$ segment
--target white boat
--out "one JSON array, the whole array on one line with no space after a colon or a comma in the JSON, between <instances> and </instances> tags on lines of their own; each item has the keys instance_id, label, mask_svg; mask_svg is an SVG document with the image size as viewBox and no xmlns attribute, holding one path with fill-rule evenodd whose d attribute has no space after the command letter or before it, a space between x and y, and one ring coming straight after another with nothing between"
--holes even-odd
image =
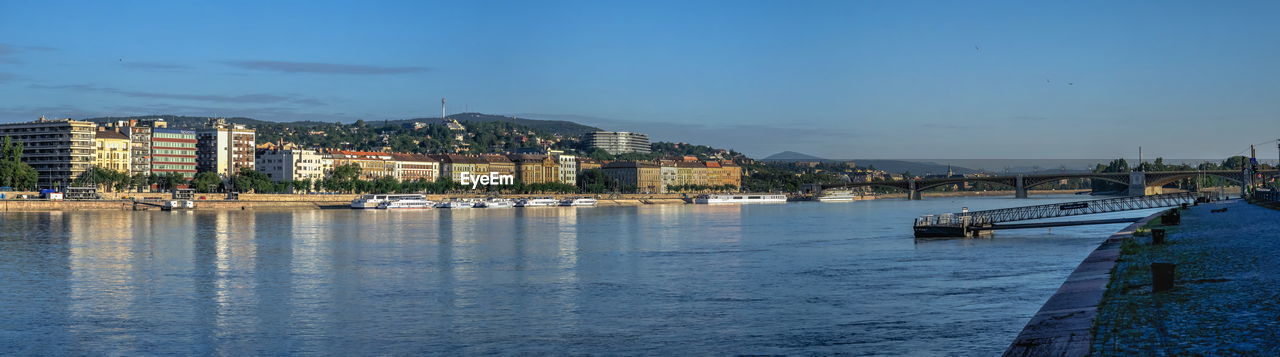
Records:
<instances>
[{"instance_id":1,"label":"white boat","mask_svg":"<svg viewBox=\"0 0 1280 357\"><path fill-rule=\"evenodd\" d=\"M431 209L437 204L431 200L410 198L408 199L401 199L393 201L386 201L378 205L378 209Z\"/></svg>"},{"instance_id":2,"label":"white boat","mask_svg":"<svg viewBox=\"0 0 1280 357\"><path fill-rule=\"evenodd\" d=\"M480 208L510 208L515 206L514 202L508 199L498 199L496 198L478 202L473 207Z\"/></svg>"},{"instance_id":3,"label":"white boat","mask_svg":"<svg viewBox=\"0 0 1280 357\"><path fill-rule=\"evenodd\" d=\"M515 201L515 207L540 207L557 206L559 203L559 201L553 198L549 197L537 197L533 198L519 199Z\"/></svg>"},{"instance_id":4,"label":"white boat","mask_svg":"<svg viewBox=\"0 0 1280 357\"><path fill-rule=\"evenodd\" d=\"M850 202L860 199L852 191L826 191L815 199L820 202Z\"/></svg>"},{"instance_id":5,"label":"white boat","mask_svg":"<svg viewBox=\"0 0 1280 357\"><path fill-rule=\"evenodd\" d=\"M596 206L597 200L593 198L585 197L578 197L576 198L567 198L559 201L559 206Z\"/></svg>"},{"instance_id":6,"label":"white boat","mask_svg":"<svg viewBox=\"0 0 1280 357\"><path fill-rule=\"evenodd\" d=\"M377 208L384 202L401 200L406 199L425 199L424 195L416 194L366 194L352 201L351 208L356 209L370 209Z\"/></svg>"},{"instance_id":7,"label":"white boat","mask_svg":"<svg viewBox=\"0 0 1280 357\"><path fill-rule=\"evenodd\" d=\"M464 208L473 208L475 205L473 201L467 200L460 200L456 199L453 200L442 202L436 205L437 208L457 209Z\"/></svg>"},{"instance_id":8,"label":"white boat","mask_svg":"<svg viewBox=\"0 0 1280 357\"><path fill-rule=\"evenodd\" d=\"M786 203L787 197L782 194L706 194L697 196L694 200L695 204L730 204L753 203Z\"/></svg>"}]
</instances>

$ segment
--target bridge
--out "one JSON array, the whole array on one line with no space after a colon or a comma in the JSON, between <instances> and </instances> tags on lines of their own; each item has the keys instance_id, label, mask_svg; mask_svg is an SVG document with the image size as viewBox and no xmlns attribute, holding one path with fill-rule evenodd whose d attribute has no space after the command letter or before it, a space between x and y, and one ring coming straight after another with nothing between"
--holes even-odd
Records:
<instances>
[{"instance_id":1,"label":"bridge","mask_svg":"<svg viewBox=\"0 0 1280 357\"><path fill-rule=\"evenodd\" d=\"M1201 194L1189 192L1184 193L1137 196L1095 200L1069 202L1030 206L923 216L915 220L913 227L916 237L963 237L975 235L981 231L997 229L1031 228L1056 226L1128 222L1134 219L1119 219L1066 222L1055 222L1040 224L1011 224L1001 225L999 223L1062 217L1177 206L1194 203Z\"/></svg>"},{"instance_id":2,"label":"bridge","mask_svg":"<svg viewBox=\"0 0 1280 357\"><path fill-rule=\"evenodd\" d=\"M816 195L825 190L862 187L887 187L907 191L909 199L919 200L923 191L933 188L964 183L983 182L998 184L1014 188L1016 198L1027 198L1029 188L1066 179L1082 179L1099 180L1117 183L1128 187L1127 194L1131 196L1143 196L1163 193L1162 187L1180 180L1204 175L1222 178L1241 185L1242 190L1253 179L1243 171L1225 170L1211 171L1161 171L1118 173L1071 173L1049 174L1027 174L995 176L952 177L889 181L856 182L833 184L809 185L806 190ZM1273 170L1257 172L1267 178L1280 176L1280 171Z\"/></svg>"}]
</instances>

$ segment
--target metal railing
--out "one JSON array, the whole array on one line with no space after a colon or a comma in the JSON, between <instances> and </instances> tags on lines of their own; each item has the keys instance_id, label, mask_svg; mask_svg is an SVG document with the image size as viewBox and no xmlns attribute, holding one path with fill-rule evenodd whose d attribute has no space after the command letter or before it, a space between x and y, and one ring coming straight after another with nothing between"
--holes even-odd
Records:
<instances>
[{"instance_id":1,"label":"metal railing","mask_svg":"<svg viewBox=\"0 0 1280 357\"><path fill-rule=\"evenodd\" d=\"M1274 202L1280 202L1280 191L1273 191L1257 191L1253 193L1253 198L1263 200Z\"/></svg>"},{"instance_id":2,"label":"metal railing","mask_svg":"<svg viewBox=\"0 0 1280 357\"><path fill-rule=\"evenodd\" d=\"M915 226L978 226L997 223L1114 212L1177 206L1183 203L1193 203L1200 194L1192 192L1171 194L1128 197L1097 200L1066 202L1060 203L979 211L975 211L922 216L915 221Z\"/></svg>"}]
</instances>

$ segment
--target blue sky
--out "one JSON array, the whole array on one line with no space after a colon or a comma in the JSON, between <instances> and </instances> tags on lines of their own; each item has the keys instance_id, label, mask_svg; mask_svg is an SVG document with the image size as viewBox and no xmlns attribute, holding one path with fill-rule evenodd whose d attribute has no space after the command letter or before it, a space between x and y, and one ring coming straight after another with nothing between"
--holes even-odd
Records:
<instances>
[{"instance_id":1,"label":"blue sky","mask_svg":"<svg viewBox=\"0 0 1280 357\"><path fill-rule=\"evenodd\" d=\"M569 119L609 129L648 132L657 140L693 142L733 148L758 157L789 149L836 158L1087 158L1133 157L1139 144L1151 156L1218 159L1279 135L1280 28L1272 21L1280 2L933 2L915 1L483 2L365 1L40 2L0 0L0 122L31 120L38 116L81 117L157 114L251 117L268 120L380 120L439 115L439 97L449 97L450 112L470 111L549 119Z\"/></svg>"}]
</instances>

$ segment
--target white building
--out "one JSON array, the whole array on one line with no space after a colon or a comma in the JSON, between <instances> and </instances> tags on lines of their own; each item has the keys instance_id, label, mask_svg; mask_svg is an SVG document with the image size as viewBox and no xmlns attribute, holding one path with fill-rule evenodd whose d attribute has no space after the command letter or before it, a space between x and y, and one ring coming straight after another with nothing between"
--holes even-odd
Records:
<instances>
[{"instance_id":1,"label":"white building","mask_svg":"<svg viewBox=\"0 0 1280 357\"><path fill-rule=\"evenodd\" d=\"M255 161L257 170L265 174L274 181L294 181L307 180L318 181L324 179L327 173L326 168L332 166L332 161L313 150L297 149L270 149L258 151Z\"/></svg>"},{"instance_id":2,"label":"white building","mask_svg":"<svg viewBox=\"0 0 1280 357\"><path fill-rule=\"evenodd\" d=\"M599 131L585 134L583 140L593 148L598 148L614 155L628 153L639 153L646 154L651 152L649 139L646 134L627 132L616 132Z\"/></svg>"},{"instance_id":3,"label":"white building","mask_svg":"<svg viewBox=\"0 0 1280 357\"><path fill-rule=\"evenodd\" d=\"M243 168L253 169L255 165L255 131L238 124L229 124L221 119L211 119L207 129L197 131L197 171L203 171L214 172L224 177L234 176Z\"/></svg>"},{"instance_id":4,"label":"white building","mask_svg":"<svg viewBox=\"0 0 1280 357\"><path fill-rule=\"evenodd\" d=\"M561 152L557 153L553 153L554 157L557 159L560 166L560 175L559 182L576 186L576 177L578 173L577 166L577 158L573 155L565 155Z\"/></svg>"}]
</instances>

